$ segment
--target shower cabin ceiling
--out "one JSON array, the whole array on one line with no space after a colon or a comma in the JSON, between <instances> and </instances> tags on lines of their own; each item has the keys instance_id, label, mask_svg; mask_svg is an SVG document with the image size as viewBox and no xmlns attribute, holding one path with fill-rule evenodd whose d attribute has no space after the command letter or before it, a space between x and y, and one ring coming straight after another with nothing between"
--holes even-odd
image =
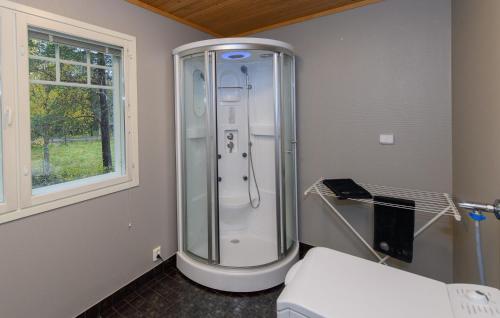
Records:
<instances>
[{"instance_id":1,"label":"shower cabin ceiling","mask_svg":"<svg viewBox=\"0 0 500 318\"><path fill-rule=\"evenodd\" d=\"M383 0L126 0L129 2L193 27L217 37L243 36L262 31L326 15L332 14L378 2Z\"/></svg>"}]
</instances>

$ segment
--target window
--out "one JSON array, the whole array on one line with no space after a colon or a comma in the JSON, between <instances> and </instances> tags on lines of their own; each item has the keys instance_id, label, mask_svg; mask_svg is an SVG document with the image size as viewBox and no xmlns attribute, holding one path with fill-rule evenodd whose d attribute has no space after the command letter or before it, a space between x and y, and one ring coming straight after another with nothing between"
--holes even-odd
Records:
<instances>
[{"instance_id":1,"label":"window","mask_svg":"<svg viewBox=\"0 0 500 318\"><path fill-rule=\"evenodd\" d=\"M123 115L124 104L122 82L122 49L68 38L42 30L30 28L28 32L29 71L30 87L31 163L32 188L34 194L50 191L50 186L107 174L123 175L124 170Z\"/></svg>"},{"instance_id":2,"label":"window","mask_svg":"<svg viewBox=\"0 0 500 318\"><path fill-rule=\"evenodd\" d=\"M0 223L129 188L138 185L137 119L135 47L135 38L5 1L0 0L0 96L2 127L0 131Z\"/></svg>"}]
</instances>

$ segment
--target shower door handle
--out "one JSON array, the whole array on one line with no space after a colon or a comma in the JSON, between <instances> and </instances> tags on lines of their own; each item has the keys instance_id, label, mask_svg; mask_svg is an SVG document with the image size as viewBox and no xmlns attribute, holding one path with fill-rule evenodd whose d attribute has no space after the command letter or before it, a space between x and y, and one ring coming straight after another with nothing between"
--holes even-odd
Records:
<instances>
[{"instance_id":1,"label":"shower door handle","mask_svg":"<svg viewBox=\"0 0 500 318\"><path fill-rule=\"evenodd\" d=\"M290 145L291 143L292 149L290 150L286 150L285 152L289 154L293 153L293 146L294 146L298 143L297 142L296 140L290 140Z\"/></svg>"}]
</instances>

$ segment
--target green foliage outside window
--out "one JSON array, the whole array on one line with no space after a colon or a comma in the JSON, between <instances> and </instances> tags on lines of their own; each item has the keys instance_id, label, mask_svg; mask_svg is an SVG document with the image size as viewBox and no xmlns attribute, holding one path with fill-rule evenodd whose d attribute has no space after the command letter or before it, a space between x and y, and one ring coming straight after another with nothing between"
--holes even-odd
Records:
<instances>
[{"instance_id":1,"label":"green foliage outside window","mask_svg":"<svg viewBox=\"0 0 500 318\"><path fill-rule=\"evenodd\" d=\"M90 177L115 171L114 134L113 94L119 94L112 89L113 79L113 56L101 52L30 38L29 43L30 63L30 93L32 160L32 183L34 188ZM78 65L83 62L87 65ZM102 67L92 67L94 65Z\"/></svg>"}]
</instances>

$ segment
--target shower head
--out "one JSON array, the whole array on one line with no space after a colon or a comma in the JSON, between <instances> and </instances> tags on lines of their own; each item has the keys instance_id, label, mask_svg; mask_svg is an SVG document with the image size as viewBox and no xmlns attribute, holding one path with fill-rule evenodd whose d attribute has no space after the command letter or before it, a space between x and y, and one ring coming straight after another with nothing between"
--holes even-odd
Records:
<instances>
[{"instance_id":1,"label":"shower head","mask_svg":"<svg viewBox=\"0 0 500 318\"><path fill-rule=\"evenodd\" d=\"M240 69L243 74L248 75L248 67L246 65L242 65Z\"/></svg>"}]
</instances>

